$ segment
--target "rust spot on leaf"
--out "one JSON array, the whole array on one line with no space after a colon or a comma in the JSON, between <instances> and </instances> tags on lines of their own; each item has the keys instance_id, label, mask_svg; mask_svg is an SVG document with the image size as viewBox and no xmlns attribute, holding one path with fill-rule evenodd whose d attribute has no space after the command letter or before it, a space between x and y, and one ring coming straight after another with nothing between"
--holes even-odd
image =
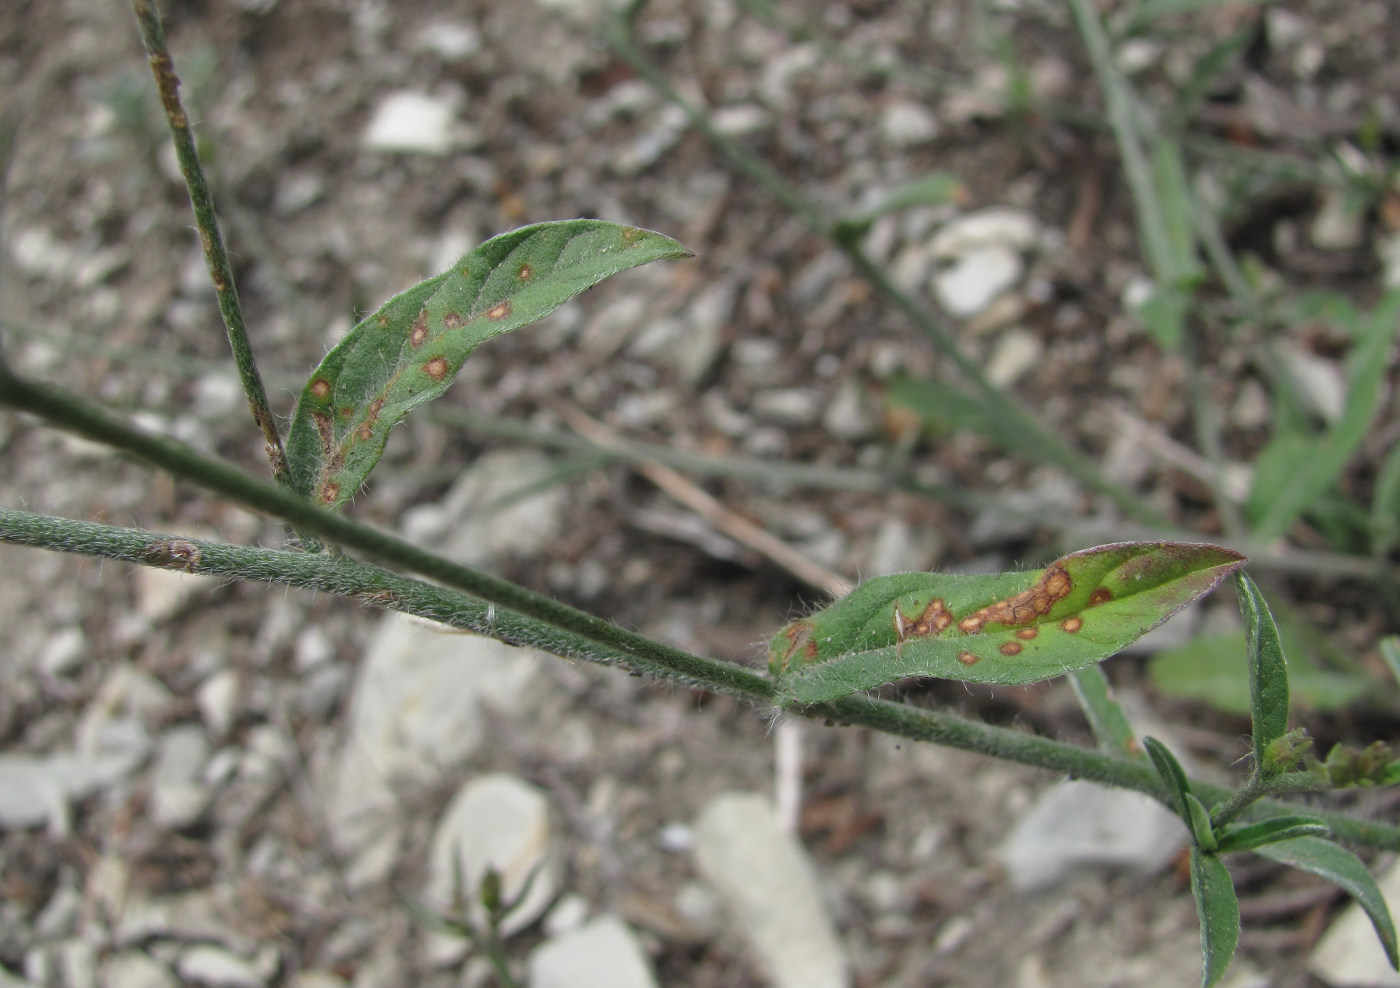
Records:
<instances>
[{"instance_id":1,"label":"rust spot on leaf","mask_svg":"<svg viewBox=\"0 0 1400 988\"><path fill-rule=\"evenodd\" d=\"M317 497L320 502L327 505L334 503L340 492L340 488L338 484L333 481L325 480L319 486L317 492Z\"/></svg>"},{"instance_id":2,"label":"rust spot on leaf","mask_svg":"<svg viewBox=\"0 0 1400 988\"><path fill-rule=\"evenodd\" d=\"M390 327L391 321L388 316L382 314L376 318L376 324L382 329Z\"/></svg>"},{"instance_id":3,"label":"rust spot on leaf","mask_svg":"<svg viewBox=\"0 0 1400 988\"><path fill-rule=\"evenodd\" d=\"M1022 628L1016 632L1016 637L1021 640L1026 641L1035 639L1038 635L1039 629L1035 627Z\"/></svg>"},{"instance_id":4,"label":"rust spot on leaf","mask_svg":"<svg viewBox=\"0 0 1400 988\"><path fill-rule=\"evenodd\" d=\"M372 438L374 426L385 401L385 397L381 396L370 403L367 408L365 418L356 430L357 437L366 441Z\"/></svg>"},{"instance_id":5,"label":"rust spot on leaf","mask_svg":"<svg viewBox=\"0 0 1400 988\"><path fill-rule=\"evenodd\" d=\"M486 317L494 321L498 321L507 317L511 311L511 306L509 300L504 300L494 305L485 312Z\"/></svg>"},{"instance_id":6,"label":"rust spot on leaf","mask_svg":"<svg viewBox=\"0 0 1400 988\"><path fill-rule=\"evenodd\" d=\"M436 381L440 381L447 375L449 368L448 361L443 357L439 356L429 361L423 365L423 371L430 377Z\"/></svg>"},{"instance_id":7,"label":"rust spot on leaf","mask_svg":"<svg viewBox=\"0 0 1400 988\"><path fill-rule=\"evenodd\" d=\"M621 232L621 236L625 244L630 247L638 244L643 231L635 228L624 228Z\"/></svg>"},{"instance_id":8,"label":"rust spot on leaf","mask_svg":"<svg viewBox=\"0 0 1400 988\"><path fill-rule=\"evenodd\" d=\"M353 406L349 405L340 406L339 412L340 418L348 420L353 416L354 412Z\"/></svg>"},{"instance_id":9,"label":"rust spot on leaf","mask_svg":"<svg viewBox=\"0 0 1400 988\"><path fill-rule=\"evenodd\" d=\"M926 637L943 632L953 623L953 617L942 598L934 598L926 606L919 616L913 620L903 615L896 606L894 618L897 641L901 642L912 637Z\"/></svg>"},{"instance_id":10,"label":"rust spot on leaf","mask_svg":"<svg viewBox=\"0 0 1400 988\"><path fill-rule=\"evenodd\" d=\"M958 629L968 634L978 632L989 622L1012 626L1027 624L1048 613L1055 603L1069 594L1072 588L1072 579L1063 565L1054 562L1033 586L1022 592L982 608L958 622Z\"/></svg>"},{"instance_id":11,"label":"rust spot on leaf","mask_svg":"<svg viewBox=\"0 0 1400 988\"><path fill-rule=\"evenodd\" d=\"M970 666L980 661L980 656L968 651L960 651L957 657L960 662L965 665Z\"/></svg>"},{"instance_id":12,"label":"rust spot on leaf","mask_svg":"<svg viewBox=\"0 0 1400 988\"><path fill-rule=\"evenodd\" d=\"M416 349L425 341L428 335L427 311L425 307L418 314L411 325L409 340L410 346Z\"/></svg>"},{"instance_id":13,"label":"rust spot on leaf","mask_svg":"<svg viewBox=\"0 0 1400 988\"><path fill-rule=\"evenodd\" d=\"M330 396L332 389L331 383L326 378L318 377L311 382L309 390L313 397L320 399L324 399Z\"/></svg>"},{"instance_id":14,"label":"rust spot on leaf","mask_svg":"<svg viewBox=\"0 0 1400 988\"><path fill-rule=\"evenodd\" d=\"M818 645L816 641L809 639L803 647L803 655L806 660L811 661L816 659L818 652Z\"/></svg>"},{"instance_id":15,"label":"rust spot on leaf","mask_svg":"<svg viewBox=\"0 0 1400 988\"><path fill-rule=\"evenodd\" d=\"M1065 632L1072 633L1076 633L1082 629L1083 625L1083 619L1077 616L1071 616L1064 619L1061 623L1061 627Z\"/></svg>"},{"instance_id":16,"label":"rust spot on leaf","mask_svg":"<svg viewBox=\"0 0 1400 988\"><path fill-rule=\"evenodd\" d=\"M464 325L464 320L460 314L454 311L449 311L443 315L443 324L446 329L456 329Z\"/></svg>"},{"instance_id":17,"label":"rust spot on leaf","mask_svg":"<svg viewBox=\"0 0 1400 988\"><path fill-rule=\"evenodd\" d=\"M1096 606L1104 603L1114 598L1112 593L1107 587L1097 587L1091 594L1087 606Z\"/></svg>"},{"instance_id":18,"label":"rust spot on leaf","mask_svg":"<svg viewBox=\"0 0 1400 988\"><path fill-rule=\"evenodd\" d=\"M518 271L518 278L523 281L527 281L531 279L533 275L533 267L529 264L523 264Z\"/></svg>"},{"instance_id":19,"label":"rust spot on leaf","mask_svg":"<svg viewBox=\"0 0 1400 988\"><path fill-rule=\"evenodd\" d=\"M1023 647L1019 642L1010 641L1001 645L999 650L1002 655L1009 657L1016 656L1022 651Z\"/></svg>"},{"instance_id":20,"label":"rust spot on leaf","mask_svg":"<svg viewBox=\"0 0 1400 988\"><path fill-rule=\"evenodd\" d=\"M311 416L322 445L322 453L329 456L334 445L333 429L330 417L322 412L312 412Z\"/></svg>"}]
</instances>

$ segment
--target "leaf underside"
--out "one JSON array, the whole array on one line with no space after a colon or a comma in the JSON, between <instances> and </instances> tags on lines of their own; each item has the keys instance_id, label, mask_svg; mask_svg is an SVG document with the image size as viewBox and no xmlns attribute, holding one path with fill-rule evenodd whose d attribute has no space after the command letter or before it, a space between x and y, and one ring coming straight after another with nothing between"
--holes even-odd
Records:
<instances>
[{"instance_id":1,"label":"leaf underside","mask_svg":"<svg viewBox=\"0 0 1400 988\"><path fill-rule=\"evenodd\" d=\"M398 294L351 330L327 355L308 380L294 414L286 448L293 489L323 505L337 507L354 496L380 458L391 428L411 409L444 393L467 357L482 341L540 320L575 295L614 274L654 260L686 257L691 253L678 242L656 233L597 220L570 220L528 226L497 236L475 248L445 273Z\"/></svg>"},{"instance_id":2,"label":"leaf underside","mask_svg":"<svg viewBox=\"0 0 1400 988\"><path fill-rule=\"evenodd\" d=\"M1067 555L1042 571L986 575L902 574L873 578L826 609L784 627L770 644L770 670L780 681L783 698L789 702L816 703L918 676L1001 684L1025 684L1057 677L1111 656L1209 590L1245 562L1243 556L1218 546L1144 541L1107 545Z\"/></svg>"}]
</instances>

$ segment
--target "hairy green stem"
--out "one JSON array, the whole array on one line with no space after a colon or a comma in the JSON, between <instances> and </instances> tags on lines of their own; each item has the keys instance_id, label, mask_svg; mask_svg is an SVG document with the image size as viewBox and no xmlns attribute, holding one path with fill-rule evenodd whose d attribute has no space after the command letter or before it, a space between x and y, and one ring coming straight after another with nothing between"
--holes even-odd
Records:
<instances>
[{"instance_id":1,"label":"hairy green stem","mask_svg":"<svg viewBox=\"0 0 1400 988\"><path fill-rule=\"evenodd\" d=\"M1328 780L1320 774L1308 771L1292 772L1265 779L1259 776L1256 772L1244 785L1211 811L1210 820L1212 827L1217 829L1241 816L1253 804L1268 796L1326 791L1332 788Z\"/></svg>"},{"instance_id":2,"label":"hairy green stem","mask_svg":"<svg viewBox=\"0 0 1400 988\"><path fill-rule=\"evenodd\" d=\"M255 422L262 435L273 476L281 485L289 484L284 446L257 366L235 286L232 269L188 117L179 99L179 83L165 39L161 19L154 0L132 0L132 6L168 123L181 172L186 183L205 259L217 296L218 304L242 386Z\"/></svg>"},{"instance_id":3,"label":"hairy green stem","mask_svg":"<svg viewBox=\"0 0 1400 988\"><path fill-rule=\"evenodd\" d=\"M746 689L772 693L768 680L740 667L719 663L647 639L587 613L488 574L443 559L402 540L323 509L285 489L253 478L227 463L202 456L182 445L137 431L70 394L16 377L7 369L0 366L0 405L31 413L56 426L127 453L248 508L279 517L297 529L379 561L410 570L481 599L681 675L699 680L743 684Z\"/></svg>"},{"instance_id":4,"label":"hairy green stem","mask_svg":"<svg viewBox=\"0 0 1400 988\"><path fill-rule=\"evenodd\" d=\"M668 661L655 662L572 631L552 626L455 591L348 558L242 546L59 518L0 508L0 541L245 581L273 583L330 593L560 655L679 681L763 706L775 702L772 681L737 665L691 655L683 667ZM1164 798L1159 778L1146 763L944 713L863 697L853 697L806 708L794 708L791 713L878 730L910 739L935 743ZM1360 845L1400 851L1400 828L1357 820L1335 813L1319 813L1339 839ZM1270 800L1251 801L1249 816L1297 813L1298 807ZM1211 803L1225 803L1235 794L1218 786L1193 781L1192 790Z\"/></svg>"}]
</instances>

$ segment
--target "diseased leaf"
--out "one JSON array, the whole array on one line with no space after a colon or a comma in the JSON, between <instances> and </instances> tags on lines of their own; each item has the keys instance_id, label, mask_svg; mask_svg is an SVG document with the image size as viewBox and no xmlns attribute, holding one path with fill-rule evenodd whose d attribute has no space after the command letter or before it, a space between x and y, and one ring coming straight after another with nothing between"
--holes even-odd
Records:
<instances>
[{"instance_id":1,"label":"diseased leaf","mask_svg":"<svg viewBox=\"0 0 1400 988\"><path fill-rule=\"evenodd\" d=\"M1317 875L1339 886L1358 902L1371 920L1392 967L1400 971L1400 956L1397 952L1397 936L1386 901L1364 864L1354 854L1331 841L1316 837L1301 837L1295 839L1262 845L1254 849L1257 853L1276 861Z\"/></svg>"},{"instance_id":2,"label":"diseased leaf","mask_svg":"<svg viewBox=\"0 0 1400 988\"><path fill-rule=\"evenodd\" d=\"M1288 673L1277 627L1266 602L1255 584L1243 571L1235 572L1235 581L1245 633L1251 702L1253 755L1256 771L1265 777L1277 774L1281 767L1271 763L1268 756L1272 744L1286 732L1289 712L1289 696Z\"/></svg>"},{"instance_id":3,"label":"diseased leaf","mask_svg":"<svg viewBox=\"0 0 1400 988\"><path fill-rule=\"evenodd\" d=\"M673 239L651 232L597 220L570 220L523 227L488 240L466 255L448 272L403 292L351 330L327 355L308 380L295 411L287 443L289 473L295 490L323 505L338 507L355 494L379 459L391 428L411 409L442 394L475 347L483 341L542 319L576 294L617 273L654 260L688 256L690 252Z\"/></svg>"},{"instance_id":4,"label":"diseased leaf","mask_svg":"<svg viewBox=\"0 0 1400 988\"><path fill-rule=\"evenodd\" d=\"M1228 967L1238 943L1240 927L1239 905L1228 870L1216 855L1208 854L1193 846L1190 850L1191 885L1200 923L1203 961L1202 988L1209 988L1219 982Z\"/></svg>"},{"instance_id":5,"label":"diseased leaf","mask_svg":"<svg viewBox=\"0 0 1400 988\"><path fill-rule=\"evenodd\" d=\"M1036 572L985 575L899 574L872 579L826 609L785 626L774 638L769 650L770 670L780 679L783 698L790 702L813 704L919 675L1000 684L1026 684L1056 677L1106 659L1209 590L1245 561L1238 553L1211 545L1146 542L1108 545L1073 553Z\"/></svg>"}]
</instances>

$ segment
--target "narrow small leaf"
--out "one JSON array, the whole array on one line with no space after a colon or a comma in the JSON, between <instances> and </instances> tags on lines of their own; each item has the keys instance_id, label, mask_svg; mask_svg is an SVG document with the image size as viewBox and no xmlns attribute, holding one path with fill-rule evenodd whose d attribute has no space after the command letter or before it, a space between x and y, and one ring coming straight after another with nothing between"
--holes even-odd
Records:
<instances>
[{"instance_id":1,"label":"narrow small leaf","mask_svg":"<svg viewBox=\"0 0 1400 988\"><path fill-rule=\"evenodd\" d=\"M1251 701L1253 755L1256 771L1267 777L1277 774L1281 767L1271 764L1268 754L1273 743L1287 731L1289 708L1288 673L1277 627L1265 600L1255 584L1243 571L1236 571L1235 581L1245 633Z\"/></svg>"},{"instance_id":2,"label":"narrow small leaf","mask_svg":"<svg viewBox=\"0 0 1400 988\"><path fill-rule=\"evenodd\" d=\"M1257 849L1268 844L1304 837L1324 837L1331 831L1326 823L1315 817L1295 815L1277 817L1255 823L1230 828L1218 835L1218 854Z\"/></svg>"},{"instance_id":3,"label":"narrow small leaf","mask_svg":"<svg viewBox=\"0 0 1400 988\"><path fill-rule=\"evenodd\" d=\"M1339 886L1356 900L1371 920L1392 967L1400 971L1400 956L1397 952L1397 936L1386 901L1366 867L1356 855L1334 843L1317 837L1301 837L1296 839L1266 844L1255 849L1257 853L1276 861L1317 875Z\"/></svg>"},{"instance_id":4,"label":"narrow small leaf","mask_svg":"<svg viewBox=\"0 0 1400 988\"><path fill-rule=\"evenodd\" d=\"M983 575L899 574L874 578L826 609L784 627L770 645L770 670L782 680L784 700L805 704L824 701L920 675L1001 684L1024 684L1057 677L1106 659L1208 591L1245 561L1238 553L1210 545L1148 542L1108 545L1073 553L1036 572Z\"/></svg>"},{"instance_id":5,"label":"narrow small leaf","mask_svg":"<svg viewBox=\"0 0 1400 988\"><path fill-rule=\"evenodd\" d=\"M482 341L542 319L573 296L612 275L651 261L688 256L690 252L676 241L656 233L597 220L571 220L524 227L488 240L462 258L450 271L401 293L351 330L320 363L302 392L286 443L292 488L321 504L336 508L355 494L381 456L389 431L409 410L444 393L470 352Z\"/></svg>"},{"instance_id":6,"label":"narrow small leaf","mask_svg":"<svg viewBox=\"0 0 1400 988\"><path fill-rule=\"evenodd\" d=\"M1110 684L1101 666L1094 664L1073 672L1068 677L1098 743L1101 748L1114 754L1140 756L1141 752L1134 732L1120 704L1112 697Z\"/></svg>"},{"instance_id":7,"label":"narrow small leaf","mask_svg":"<svg viewBox=\"0 0 1400 988\"><path fill-rule=\"evenodd\" d=\"M1215 852L1219 844L1210 821L1210 814L1198 798L1188 790L1185 794L1185 803L1187 810L1187 820L1195 845L1207 852Z\"/></svg>"},{"instance_id":8,"label":"narrow small leaf","mask_svg":"<svg viewBox=\"0 0 1400 988\"><path fill-rule=\"evenodd\" d=\"M1187 798L1190 792L1188 779L1179 762L1166 746L1153 737L1145 737L1142 744L1166 788L1172 808L1194 833L1187 802Z\"/></svg>"},{"instance_id":9,"label":"narrow small leaf","mask_svg":"<svg viewBox=\"0 0 1400 988\"><path fill-rule=\"evenodd\" d=\"M1222 979L1238 944L1240 925L1239 905L1228 870L1216 855L1205 853L1193 846L1190 851L1191 884L1201 928L1201 940L1203 960L1202 988L1210 988Z\"/></svg>"},{"instance_id":10,"label":"narrow small leaf","mask_svg":"<svg viewBox=\"0 0 1400 988\"><path fill-rule=\"evenodd\" d=\"M1392 635L1382 640L1379 644L1379 650L1382 658L1396 680L1400 682L1400 636Z\"/></svg>"}]
</instances>

